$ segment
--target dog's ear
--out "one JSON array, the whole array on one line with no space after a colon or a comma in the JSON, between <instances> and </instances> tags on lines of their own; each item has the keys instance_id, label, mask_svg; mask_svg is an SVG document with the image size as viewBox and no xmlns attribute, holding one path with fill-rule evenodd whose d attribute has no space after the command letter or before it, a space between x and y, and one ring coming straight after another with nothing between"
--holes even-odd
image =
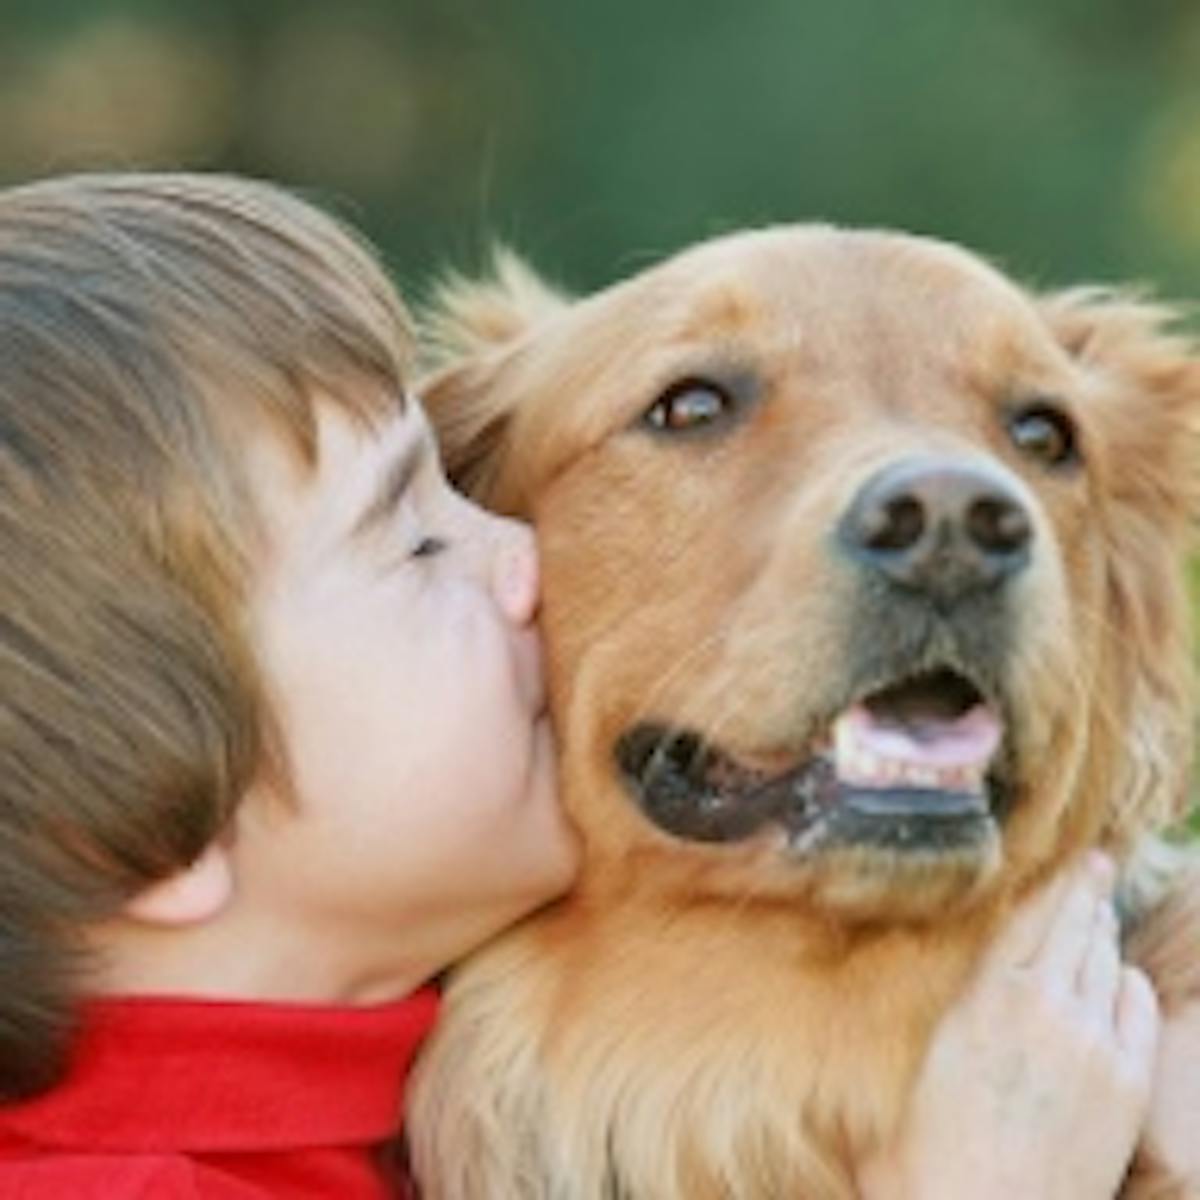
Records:
<instances>
[{"instance_id":1,"label":"dog's ear","mask_svg":"<svg viewBox=\"0 0 1200 1200\"><path fill-rule=\"evenodd\" d=\"M514 365L527 336L570 306L566 295L547 283L510 250L500 247L493 252L491 272L478 280L452 274L444 279L419 317L423 347L421 398L434 428L449 477L464 491L484 503L512 510L519 508L518 498L500 496L497 491L511 419L524 394Z\"/></svg>"},{"instance_id":2,"label":"dog's ear","mask_svg":"<svg viewBox=\"0 0 1200 1200\"><path fill-rule=\"evenodd\" d=\"M1177 818L1186 806L1192 735L1192 665L1190 604L1183 574L1200 511L1200 349L1180 331L1179 311L1122 291L1086 287L1046 298L1043 310L1056 337L1089 378L1088 419L1103 444L1102 518L1106 536L1107 611L1096 615L1114 638L1114 652L1123 665L1121 684L1130 703L1124 757L1132 774L1120 784L1108 831L1116 841Z\"/></svg>"}]
</instances>

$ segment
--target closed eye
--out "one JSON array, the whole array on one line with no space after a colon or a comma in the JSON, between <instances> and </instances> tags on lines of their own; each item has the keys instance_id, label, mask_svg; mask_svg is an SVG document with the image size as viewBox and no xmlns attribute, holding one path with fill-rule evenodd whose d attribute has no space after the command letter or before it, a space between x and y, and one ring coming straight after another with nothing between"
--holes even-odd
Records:
<instances>
[{"instance_id":1,"label":"closed eye","mask_svg":"<svg viewBox=\"0 0 1200 1200\"><path fill-rule=\"evenodd\" d=\"M410 552L410 558L423 558L435 556L448 548L448 543L445 539L435 536L422 536Z\"/></svg>"}]
</instances>

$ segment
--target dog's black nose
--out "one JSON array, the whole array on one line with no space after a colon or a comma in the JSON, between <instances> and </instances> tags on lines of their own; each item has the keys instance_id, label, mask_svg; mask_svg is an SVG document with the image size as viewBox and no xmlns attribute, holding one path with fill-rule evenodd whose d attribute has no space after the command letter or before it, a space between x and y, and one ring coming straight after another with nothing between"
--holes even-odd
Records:
<instances>
[{"instance_id":1,"label":"dog's black nose","mask_svg":"<svg viewBox=\"0 0 1200 1200\"><path fill-rule=\"evenodd\" d=\"M995 588L1023 569L1029 561L1033 530L1029 514L1020 497L997 471L943 459L923 458L902 460L876 473L862 486L838 525L838 537L843 547L857 559L899 586L925 592L941 602L952 602L972 592Z\"/></svg>"}]
</instances>

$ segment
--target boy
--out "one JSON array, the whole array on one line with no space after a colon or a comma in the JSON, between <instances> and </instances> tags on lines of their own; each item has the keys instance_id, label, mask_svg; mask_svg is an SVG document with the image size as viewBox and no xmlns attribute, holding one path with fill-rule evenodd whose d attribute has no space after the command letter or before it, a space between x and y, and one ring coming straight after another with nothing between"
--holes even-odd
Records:
<instances>
[{"instance_id":1,"label":"boy","mask_svg":"<svg viewBox=\"0 0 1200 1200\"><path fill-rule=\"evenodd\" d=\"M269 186L214 177L95 176L53 181L0 194L0 903L0 1090L7 1101L34 1097L0 1112L0 1195L384 1196L385 1183L368 1152L397 1131L402 1074L434 1015L434 995L419 986L482 939L565 888L575 849L557 805L535 627L537 568L529 531L469 506L445 485L420 408L404 399L410 341L403 311L374 259L329 218ZM98 996L77 1023L72 996Z\"/></svg>"},{"instance_id":2,"label":"boy","mask_svg":"<svg viewBox=\"0 0 1200 1200\"><path fill-rule=\"evenodd\" d=\"M373 1198L404 1192L377 1154L398 1130L404 1073L436 1010L427 981L471 948L570 884L577 849L557 805L536 635L537 569L528 531L474 509L446 486L419 406L403 397L409 340L404 313L372 256L328 217L268 186L214 176L72 177L0 193L0 1098L0 1196L43 1200ZM1107 1197L1133 1143L1144 1106L1156 1022L1149 987L1123 988L1103 873L1084 873L1030 905L934 1045L907 1141L863 1180L871 1196L961 1196L1000 1147L1033 1147L1003 1158L998 1194L1056 1198L1064 1174L1079 1200Z\"/></svg>"}]
</instances>

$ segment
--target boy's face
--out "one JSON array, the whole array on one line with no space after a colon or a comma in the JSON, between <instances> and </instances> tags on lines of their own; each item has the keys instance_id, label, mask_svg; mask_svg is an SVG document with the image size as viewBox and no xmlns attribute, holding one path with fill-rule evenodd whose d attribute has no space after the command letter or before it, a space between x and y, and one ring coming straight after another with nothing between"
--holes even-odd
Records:
<instances>
[{"instance_id":1,"label":"boy's face","mask_svg":"<svg viewBox=\"0 0 1200 1200\"><path fill-rule=\"evenodd\" d=\"M339 953L351 947L365 955L360 972L367 994L388 995L390 965L410 956L436 970L567 886L575 869L575 843L556 802L554 745L546 713L535 617L539 592L535 551L528 529L485 513L452 491L443 476L424 414L412 402L379 431L364 431L331 404L318 404L317 466L309 469L266 435L251 446L251 468L264 516L266 547L250 606L252 638L290 767L286 780L253 788L239 811L235 848L239 892L328 934Z\"/></svg>"}]
</instances>

